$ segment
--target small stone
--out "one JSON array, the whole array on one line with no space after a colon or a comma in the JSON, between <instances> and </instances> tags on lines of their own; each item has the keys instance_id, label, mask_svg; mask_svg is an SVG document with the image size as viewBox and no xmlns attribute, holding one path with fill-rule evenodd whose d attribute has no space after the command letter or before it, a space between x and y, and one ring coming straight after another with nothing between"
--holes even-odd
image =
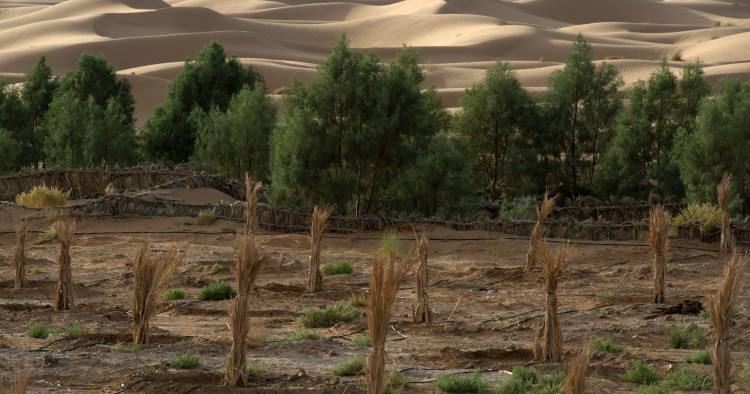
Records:
<instances>
[{"instance_id":1,"label":"small stone","mask_svg":"<svg viewBox=\"0 0 750 394\"><path fill-rule=\"evenodd\" d=\"M331 349L327 354L329 355L327 356L337 356L338 354L335 350Z\"/></svg>"},{"instance_id":2,"label":"small stone","mask_svg":"<svg viewBox=\"0 0 750 394\"><path fill-rule=\"evenodd\" d=\"M467 333L478 333L480 330L481 332L481 327L474 325L472 325L466 328L466 330Z\"/></svg>"},{"instance_id":3,"label":"small stone","mask_svg":"<svg viewBox=\"0 0 750 394\"><path fill-rule=\"evenodd\" d=\"M444 329L445 332L448 333L452 333L456 331L457 329L457 327L455 326L445 326Z\"/></svg>"}]
</instances>

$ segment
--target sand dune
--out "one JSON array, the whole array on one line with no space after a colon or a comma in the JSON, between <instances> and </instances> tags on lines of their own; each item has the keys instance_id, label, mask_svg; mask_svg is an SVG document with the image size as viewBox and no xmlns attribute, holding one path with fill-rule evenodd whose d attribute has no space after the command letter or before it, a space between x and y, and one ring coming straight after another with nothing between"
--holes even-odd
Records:
<instances>
[{"instance_id":1,"label":"sand dune","mask_svg":"<svg viewBox=\"0 0 750 394\"><path fill-rule=\"evenodd\" d=\"M57 75L73 69L80 52L103 53L121 74L130 78L137 103L138 124L142 124L166 96L168 84L179 72L186 57L192 57L213 39L222 43L228 53L237 55L244 64L253 64L263 71L271 92L286 85L293 73L308 81L343 33L347 34L353 48L375 51L385 63L394 57L404 43L419 48L424 60L427 84L435 84L447 106L455 106L464 89L481 80L486 69L497 59L510 62L524 85L536 94L545 90L549 74L562 66L578 32L593 46L595 59L616 65L628 84L648 77L662 58L680 54L683 61L701 61L711 82L725 76L747 79L750 75L750 1L692 0L595 0L372 0L360 1L244 0L72 0L62 1L30 0L0 3L0 73L13 83L22 82L23 76L43 53ZM669 64L678 75L683 62L674 61Z\"/></svg>"}]
</instances>

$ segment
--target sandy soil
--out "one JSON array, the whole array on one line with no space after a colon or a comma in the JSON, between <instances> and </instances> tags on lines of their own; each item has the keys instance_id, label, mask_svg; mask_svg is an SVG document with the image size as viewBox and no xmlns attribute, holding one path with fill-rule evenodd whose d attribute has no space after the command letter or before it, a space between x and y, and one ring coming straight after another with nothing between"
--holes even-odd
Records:
<instances>
[{"instance_id":1,"label":"sandy soil","mask_svg":"<svg viewBox=\"0 0 750 394\"><path fill-rule=\"evenodd\" d=\"M596 60L615 63L628 84L648 77L661 58L680 51L683 61L701 61L710 82L727 75L746 79L750 74L750 47L745 45L750 34L750 0L598 0L594 2L583 0L377 0L336 2L285 0L67 0L21 0L0 3L0 73L13 83L23 82L24 75L44 53L54 72L60 75L74 68L80 52L103 53L121 75L128 77L133 85L138 123L142 124L164 100L168 84L180 72L184 59L194 55L212 40L221 42L229 54L236 54L244 64L254 64L263 71L271 92L286 85L293 73L305 80L311 78L318 63L324 59L343 32L347 34L354 48L374 51L386 62L405 44L419 48L424 58L427 85L435 84L448 107L454 107L465 89L481 79L485 70L497 59L509 62L525 86L535 92L544 92L549 74L562 66L578 32L592 44ZM669 64L678 75L684 62L676 61Z\"/></svg>"},{"instance_id":2,"label":"sandy soil","mask_svg":"<svg viewBox=\"0 0 750 394\"><path fill-rule=\"evenodd\" d=\"M242 223L220 220L209 226L195 226L193 218L152 218L81 216L72 249L75 309L58 312L50 308L57 279L57 243L33 245L36 234L28 236L29 288L13 290L13 272L8 260L14 241L12 223L25 215L35 215L31 230L44 229L44 214L13 206L0 206L0 373L5 379L21 368L31 371L30 392L182 392L211 393L218 389L223 375L217 371L225 362L230 346L227 313L229 301L200 301L195 297L201 287L218 281L234 281L230 268L236 256L231 244ZM529 240L491 232L458 232L439 226L422 228L430 236L430 295L436 323L413 324L410 311L415 300L413 277L408 277L397 296L387 350L391 362L412 382L408 392L433 392L433 379L440 373L469 373L478 367L487 380L504 380L514 365L532 365L546 373L564 368L563 363L534 364L531 345L546 297L538 271L520 275ZM363 392L362 377L335 377L329 369L353 355L366 353L366 349L349 345L353 337L367 331L364 320L314 330L325 339L286 343L283 339L297 331L296 318L307 309L321 307L367 291L372 253L377 249L377 233L329 234L325 239L323 263L347 260L355 267L353 275L325 276L323 293L305 294L309 249L307 235L264 232L259 238L263 249L273 260L260 272L251 314L256 333L265 334L268 345L251 348L248 363L265 366L266 372L253 374L249 391L294 392L304 389L319 392ZM594 353L588 379L592 392L633 393L638 387L619 378L633 359L644 359L663 372L681 368L691 350L664 349L669 328L677 322L694 322L710 332L710 321L696 316L669 315L646 319L656 308L650 302L652 288L651 253L645 242L579 242L576 257L559 284L559 300L566 358L594 337L609 338L634 349L629 355ZM186 289L187 299L164 303L152 324L151 344L142 346L137 354L111 352L116 343L131 341L132 258L136 247L149 233L153 250L165 250L174 244L189 251L169 284ZM718 245L674 239L666 276L668 304L714 293L726 257L717 253ZM735 363L743 357L750 335L750 297L743 290L738 308L742 316L732 331ZM61 334L40 340L24 335L28 327L42 319L50 329L64 329L77 325L91 334ZM176 352L199 351L202 365L192 370L171 368L167 360ZM225 268L211 275L205 270L216 263ZM411 239L412 229L402 229L402 238ZM173 192L178 199L186 193Z\"/></svg>"}]
</instances>

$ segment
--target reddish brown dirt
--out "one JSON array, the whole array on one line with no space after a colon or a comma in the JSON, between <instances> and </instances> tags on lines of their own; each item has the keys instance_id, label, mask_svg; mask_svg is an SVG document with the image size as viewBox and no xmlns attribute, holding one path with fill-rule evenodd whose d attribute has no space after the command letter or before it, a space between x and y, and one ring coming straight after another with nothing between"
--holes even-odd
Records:
<instances>
[{"instance_id":1,"label":"reddish brown dirt","mask_svg":"<svg viewBox=\"0 0 750 394\"><path fill-rule=\"evenodd\" d=\"M36 215L31 228L37 231L45 227L42 213L9 206L0 206L0 374L6 379L22 367L31 372L30 391L115 392L184 392L205 393L229 390L221 385L222 374L218 372L229 352L228 301L198 301L196 295L201 287L219 280L233 282L233 233L241 228L241 223L220 220L209 226L193 226L194 218L121 218L88 216L80 218L72 249L75 309L59 312L50 307L56 282L58 243L32 244L37 234L28 236L28 288L13 290L13 273L9 258L14 241L13 222L27 214ZM457 232L441 227L424 228L430 237L430 298L436 321L432 324L413 324L410 311L415 300L413 276L408 277L397 297L387 351L390 359L412 383L408 392L434 392L433 380L440 373L470 372L478 367L486 379L498 382L516 365L532 365L545 373L564 368L564 363L534 364L531 348L534 331L541 319L544 296L539 271L519 275L528 247L528 240L485 231ZM353 355L366 353L366 349L350 346L351 333L366 330L365 320L315 330L325 339L286 343L283 339L299 330L295 322L299 313L367 292L371 255L377 248L378 233L330 234L324 239L323 262L347 259L354 267L353 275L325 276L323 293L305 294L309 245L305 234L265 233L259 237L263 250L274 258L260 273L251 309L256 333L265 333L269 345L251 348L247 362L267 367L264 373L252 374L249 391L294 392L305 389L321 392L363 392L363 377L335 377L329 369ZM696 316L671 315L645 319L652 311L651 251L644 242L580 242L576 257L560 282L558 295L566 358L594 337L609 338L634 350L625 356L595 352L590 364L589 384L593 392L625 393L637 391L638 387L619 378L633 359L644 359L662 372L681 368L690 350L664 349L669 328L677 322L694 322L710 333L710 321ZM166 250L173 243L189 252L170 283L187 291L186 299L163 304L151 327L151 342L135 354L111 352L115 343L131 341L132 260L137 244L149 233L154 250ZM666 276L668 304L714 293L727 257L716 252L719 245L673 239ZM738 307L742 316L733 330L735 364L740 362L748 345L750 297L743 290ZM29 338L24 331L42 319L51 330L79 326L91 334L60 334L44 339ZM187 370L174 369L167 362L174 353L190 350L200 353L201 366ZM225 269L210 275L203 270L218 263ZM414 236L412 230L400 233L407 240Z\"/></svg>"}]
</instances>

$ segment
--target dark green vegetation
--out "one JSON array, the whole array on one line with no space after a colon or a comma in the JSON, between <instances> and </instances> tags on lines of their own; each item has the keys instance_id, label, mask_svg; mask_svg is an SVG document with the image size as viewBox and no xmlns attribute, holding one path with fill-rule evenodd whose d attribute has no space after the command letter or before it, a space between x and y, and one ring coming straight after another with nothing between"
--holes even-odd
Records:
<instances>
[{"instance_id":1,"label":"dark green vegetation","mask_svg":"<svg viewBox=\"0 0 750 394\"><path fill-rule=\"evenodd\" d=\"M361 316L362 311L346 302L339 301L331 305L329 305L322 309L309 309L303 314L298 317L297 324L301 327L313 328L316 327L330 327L340 322L350 322Z\"/></svg>"},{"instance_id":2,"label":"dark green vegetation","mask_svg":"<svg viewBox=\"0 0 750 394\"><path fill-rule=\"evenodd\" d=\"M136 134L129 81L118 77L102 55L81 54L75 71L56 78L42 56L19 89L0 80L0 172L40 166L86 167L124 165L140 162L191 162L196 168L240 178L248 171L252 178L270 183L269 200L276 205L305 210L332 203L341 214L365 214L396 211L426 215L463 216L471 214L480 200L498 202L552 190L571 196L588 195L645 198L652 194L701 201L714 200L714 186L726 170L734 174L732 212L750 213L750 174L742 155L750 146L750 123L744 121L750 111L750 83L724 78L712 92L699 63L685 65L676 76L665 59L646 81L638 81L623 94L623 81L612 64L596 63L592 48L579 34L563 68L550 75L546 96L532 98L506 63L497 61L482 81L467 89L456 114L445 111L433 87L426 87L418 53L406 46L386 65L375 54L353 51L343 36L309 83L294 77L282 91L282 106L275 108L259 70L244 66L214 41L185 63L183 70L170 85L166 101Z\"/></svg>"},{"instance_id":3,"label":"dark green vegetation","mask_svg":"<svg viewBox=\"0 0 750 394\"><path fill-rule=\"evenodd\" d=\"M237 290L228 283L224 282L218 282L208 286L204 286L199 292L197 296L200 300L222 300L231 299L237 296L238 293Z\"/></svg>"},{"instance_id":4,"label":"dark green vegetation","mask_svg":"<svg viewBox=\"0 0 750 394\"><path fill-rule=\"evenodd\" d=\"M346 274L350 274L353 272L353 268L349 262L345 260L343 260L335 263L331 263L324 265L322 269L326 274L331 275Z\"/></svg>"},{"instance_id":5,"label":"dark green vegetation","mask_svg":"<svg viewBox=\"0 0 750 394\"><path fill-rule=\"evenodd\" d=\"M475 371L471 376L462 376L451 374L440 374L434 384L439 389L444 392L453 393L480 393L489 387L489 382L482 378L479 371Z\"/></svg>"}]
</instances>

